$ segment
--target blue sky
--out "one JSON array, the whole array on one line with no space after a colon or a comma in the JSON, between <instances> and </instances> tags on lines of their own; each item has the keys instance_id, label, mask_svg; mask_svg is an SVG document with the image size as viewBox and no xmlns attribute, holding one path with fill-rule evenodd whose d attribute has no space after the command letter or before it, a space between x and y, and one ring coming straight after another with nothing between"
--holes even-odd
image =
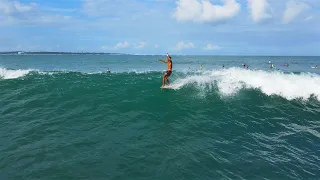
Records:
<instances>
[{"instance_id":1,"label":"blue sky","mask_svg":"<svg viewBox=\"0 0 320 180\"><path fill-rule=\"evenodd\" d=\"M107 52L141 54L163 54L167 52L171 54L244 55L320 55L320 23L319 16L320 0L314 0L45 0L0 0L0 51L22 50L27 51L38 51Z\"/></svg>"}]
</instances>

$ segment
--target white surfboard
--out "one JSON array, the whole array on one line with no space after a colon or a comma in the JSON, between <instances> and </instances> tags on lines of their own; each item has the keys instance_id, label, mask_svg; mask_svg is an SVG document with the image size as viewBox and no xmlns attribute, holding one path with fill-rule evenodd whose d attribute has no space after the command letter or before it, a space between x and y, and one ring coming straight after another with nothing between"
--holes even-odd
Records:
<instances>
[{"instance_id":1,"label":"white surfboard","mask_svg":"<svg viewBox=\"0 0 320 180\"><path fill-rule=\"evenodd\" d=\"M165 85L164 87L161 88L164 89L177 89L179 86L179 84L173 84L175 83L169 85Z\"/></svg>"},{"instance_id":2,"label":"white surfboard","mask_svg":"<svg viewBox=\"0 0 320 180\"><path fill-rule=\"evenodd\" d=\"M175 90L179 89L180 85L178 84L170 84L169 86L167 85L160 89L171 89Z\"/></svg>"},{"instance_id":3,"label":"white surfboard","mask_svg":"<svg viewBox=\"0 0 320 180\"><path fill-rule=\"evenodd\" d=\"M163 89L171 89L173 87L169 86L166 86L162 87L159 88Z\"/></svg>"}]
</instances>

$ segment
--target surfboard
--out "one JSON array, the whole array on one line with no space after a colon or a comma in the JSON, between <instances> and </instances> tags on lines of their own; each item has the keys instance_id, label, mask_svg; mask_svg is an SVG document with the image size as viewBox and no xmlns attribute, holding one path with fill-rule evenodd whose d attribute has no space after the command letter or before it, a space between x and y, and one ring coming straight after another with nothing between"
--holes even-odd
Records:
<instances>
[{"instance_id":1,"label":"surfboard","mask_svg":"<svg viewBox=\"0 0 320 180\"><path fill-rule=\"evenodd\" d=\"M159 87L162 89L175 89L179 86L176 84L172 84L168 85L163 86L165 87Z\"/></svg>"},{"instance_id":2,"label":"surfboard","mask_svg":"<svg viewBox=\"0 0 320 180\"><path fill-rule=\"evenodd\" d=\"M169 86L166 86L162 87L159 88L163 89L171 89L173 87Z\"/></svg>"}]
</instances>

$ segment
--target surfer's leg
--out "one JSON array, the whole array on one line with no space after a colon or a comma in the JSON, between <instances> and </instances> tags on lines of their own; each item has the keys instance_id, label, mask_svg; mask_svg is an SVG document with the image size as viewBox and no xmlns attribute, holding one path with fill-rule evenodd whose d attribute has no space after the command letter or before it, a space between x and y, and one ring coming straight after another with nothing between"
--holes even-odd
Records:
<instances>
[{"instance_id":1,"label":"surfer's leg","mask_svg":"<svg viewBox=\"0 0 320 180\"><path fill-rule=\"evenodd\" d=\"M166 81L169 86L170 84L170 83L168 79L168 77L166 77Z\"/></svg>"},{"instance_id":2,"label":"surfer's leg","mask_svg":"<svg viewBox=\"0 0 320 180\"><path fill-rule=\"evenodd\" d=\"M166 74L164 74L162 78L162 86L160 87L164 87L165 86L165 82Z\"/></svg>"},{"instance_id":3,"label":"surfer's leg","mask_svg":"<svg viewBox=\"0 0 320 180\"><path fill-rule=\"evenodd\" d=\"M170 84L170 83L168 79L171 74L172 71L167 71L165 75L165 81L166 81L169 86Z\"/></svg>"}]
</instances>

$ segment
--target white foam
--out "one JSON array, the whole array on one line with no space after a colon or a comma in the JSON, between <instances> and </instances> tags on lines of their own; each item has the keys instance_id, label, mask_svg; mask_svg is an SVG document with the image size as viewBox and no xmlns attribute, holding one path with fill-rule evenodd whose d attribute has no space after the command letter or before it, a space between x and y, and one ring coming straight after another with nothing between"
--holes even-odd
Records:
<instances>
[{"instance_id":1,"label":"white foam","mask_svg":"<svg viewBox=\"0 0 320 180\"><path fill-rule=\"evenodd\" d=\"M278 95L290 100L298 98L301 98L305 100L309 98L313 95L320 101L320 76L315 74L287 74L280 72L271 72L259 70L247 70L239 68L231 68L229 69L220 70L212 71L207 71L199 75L188 76L188 77L175 80L172 84L175 89L179 89L183 87L188 85L195 84L197 88L203 88L212 87L216 85L220 93L224 95L232 95L236 93L241 89L245 88L260 89L264 94L269 95Z\"/></svg>"},{"instance_id":2,"label":"white foam","mask_svg":"<svg viewBox=\"0 0 320 180\"><path fill-rule=\"evenodd\" d=\"M9 70L5 68L0 68L0 79L13 79L25 76L26 75L33 70L30 69L24 70L19 69L17 70Z\"/></svg>"}]
</instances>

